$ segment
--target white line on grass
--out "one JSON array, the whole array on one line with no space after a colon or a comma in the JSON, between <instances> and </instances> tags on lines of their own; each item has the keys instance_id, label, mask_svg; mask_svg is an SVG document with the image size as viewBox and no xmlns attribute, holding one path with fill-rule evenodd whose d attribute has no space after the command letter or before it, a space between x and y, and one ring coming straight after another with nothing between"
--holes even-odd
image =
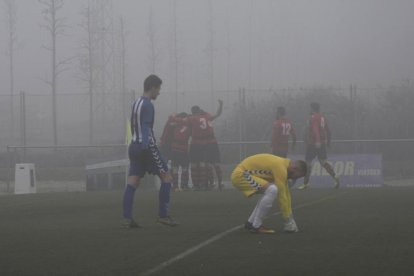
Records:
<instances>
[{"instance_id":1,"label":"white line on grass","mask_svg":"<svg viewBox=\"0 0 414 276\"><path fill-rule=\"evenodd\" d=\"M139 275L145 276L153 274L174 263L199 250L205 247L222 238L231 233L244 227L244 224L242 224L229 229L214 236L202 242L195 246L190 248L170 259L150 269L143 272ZM314 205L323 201L343 195L349 192L344 192L339 194L328 196L317 200L302 204L291 209L295 210L300 209L309 206ZM279 215L280 211L272 214L267 217Z\"/></svg>"}]
</instances>

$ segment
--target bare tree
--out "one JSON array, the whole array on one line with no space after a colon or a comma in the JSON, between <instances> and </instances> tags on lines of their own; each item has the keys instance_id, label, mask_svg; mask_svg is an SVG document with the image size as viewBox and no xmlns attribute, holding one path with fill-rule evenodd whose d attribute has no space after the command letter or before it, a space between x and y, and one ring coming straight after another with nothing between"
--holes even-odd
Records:
<instances>
[{"instance_id":1,"label":"bare tree","mask_svg":"<svg viewBox=\"0 0 414 276\"><path fill-rule=\"evenodd\" d=\"M52 93L52 100L53 132L53 137L54 145L57 145L58 138L57 135L57 101L56 97L57 91L57 84L58 76L68 68L66 66L71 58L66 59L58 61L57 58L57 41L58 37L64 35L64 31L66 27L65 22L65 18L61 17L58 17L58 14L64 5L64 0L38 0L44 7L42 11L43 17L46 23L41 27L45 28L50 35L51 41L51 45L47 46L42 46L51 53L51 61L52 73L51 80L44 80L51 87Z\"/></svg>"},{"instance_id":2,"label":"bare tree","mask_svg":"<svg viewBox=\"0 0 414 276\"><path fill-rule=\"evenodd\" d=\"M208 20L207 24L208 30L208 40L206 49L207 59L208 57L209 71L210 84L211 100L211 107L214 107L214 42L213 13L213 7L212 0L208 0Z\"/></svg>"},{"instance_id":3,"label":"bare tree","mask_svg":"<svg viewBox=\"0 0 414 276\"><path fill-rule=\"evenodd\" d=\"M14 128L14 103L13 99L14 95L14 56L16 48L17 37L16 34L17 10L15 0L4 0L5 5L6 9L7 25L8 35L8 48L6 53L9 58L9 63L10 85L10 113L11 127L10 132L11 138L13 138Z\"/></svg>"},{"instance_id":4,"label":"bare tree","mask_svg":"<svg viewBox=\"0 0 414 276\"><path fill-rule=\"evenodd\" d=\"M178 58L177 37L177 4L176 0L173 0L173 48L174 46L173 52L174 62L175 82L175 112L179 111L178 110L178 61L179 63Z\"/></svg>"},{"instance_id":5,"label":"bare tree","mask_svg":"<svg viewBox=\"0 0 414 276\"><path fill-rule=\"evenodd\" d=\"M126 91L126 72L127 68L126 57L126 37L127 35L125 29L123 16L120 19L120 29L119 33L120 49L120 75L121 88L122 98L122 112L123 118L121 119L125 120L126 116L125 95Z\"/></svg>"},{"instance_id":6,"label":"bare tree","mask_svg":"<svg viewBox=\"0 0 414 276\"><path fill-rule=\"evenodd\" d=\"M81 49L83 52L79 55L81 70L82 74L80 78L82 82L86 83L87 88L89 97L89 144L93 144L93 131L94 127L93 120L94 122L93 114L94 116L93 107L93 92L95 87L94 74L95 70L94 69L94 35L92 29L92 19L91 8L88 2L88 6L81 12L83 18L80 27L82 28L86 35L81 42Z\"/></svg>"},{"instance_id":7,"label":"bare tree","mask_svg":"<svg viewBox=\"0 0 414 276\"><path fill-rule=\"evenodd\" d=\"M108 97L113 97L116 92L122 93L122 121L126 116L125 105L126 77L126 36L124 18L120 18L119 26L114 23L113 8L113 4L111 0L89 0L86 7L81 11L82 20L80 24L83 35L80 45L80 52L78 56L80 63L80 79L85 85L88 91L89 97L89 143L96 143L96 134L111 127L109 120L112 120L118 124L118 111L112 104L108 106ZM112 114L107 114L109 110Z\"/></svg>"}]
</instances>

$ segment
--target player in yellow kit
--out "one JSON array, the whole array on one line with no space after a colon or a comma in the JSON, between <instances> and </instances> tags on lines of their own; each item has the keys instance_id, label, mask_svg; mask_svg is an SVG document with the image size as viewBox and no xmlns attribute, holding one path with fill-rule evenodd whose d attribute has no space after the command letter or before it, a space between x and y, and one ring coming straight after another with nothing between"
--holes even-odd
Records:
<instances>
[{"instance_id":1,"label":"player in yellow kit","mask_svg":"<svg viewBox=\"0 0 414 276\"><path fill-rule=\"evenodd\" d=\"M254 233L274 233L274 230L263 226L263 220L266 216L272 206L273 201L278 197L279 206L284 220L284 232L298 232L298 228L292 214L291 201L291 197L289 187L287 183L289 179L295 180L305 176L307 171L307 167L306 162L301 160L295 161L275 156L271 154L257 154L244 159L234 170L231 177L232 184L238 189L247 197L257 194L262 194L262 195L244 227Z\"/></svg>"}]
</instances>

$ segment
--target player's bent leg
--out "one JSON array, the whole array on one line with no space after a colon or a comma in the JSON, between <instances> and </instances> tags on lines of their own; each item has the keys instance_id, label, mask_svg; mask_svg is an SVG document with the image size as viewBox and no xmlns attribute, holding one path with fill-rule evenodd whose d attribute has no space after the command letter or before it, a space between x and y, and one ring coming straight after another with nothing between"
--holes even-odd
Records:
<instances>
[{"instance_id":1,"label":"player's bent leg","mask_svg":"<svg viewBox=\"0 0 414 276\"><path fill-rule=\"evenodd\" d=\"M216 173L218 184L218 189L221 191L223 187L222 180L222 172L221 167L219 163L215 163L213 164L214 168L214 169Z\"/></svg>"},{"instance_id":2,"label":"player's bent leg","mask_svg":"<svg viewBox=\"0 0 414 276\"><path fill-rule=\"evenodd\" d=\"M181 178L181 188L184 190L188 190L189 188L188 184L189 182L189 173L188 166L184 166L182 167Z\"/></svg>"},{"instance_id":3,"label":"player's bent leg","mask_svg":"<svg viewBox=\"0 0 414 276\"><path fill-rule=\"evenodd\" d=\"M199 163L197 162L192 162L191 165L191 176L193 185L193 189L198 190L200 185L199 184L199 170L200 172Z\"/></svg>"},{"instance_id":4,"label":"player's bent leg","mask_svg":"<svg viewBox=\"0 0 414 276\"><path fill-rule=\"evenodd\" d=\"M328 173L333 179L334 181L334 188L339 188L340 184L339 175L338 177L334 171L333 167L325 160L319 160L319 161L321 165Z\"/></svg>"},{"instance_id":5,"label":"player's bent leg","mask_svg":"<svg viewBox=\"0 0 414 276\"><path fill-rule=\"evenodd\" d=\"M206 163L206 167L205 171L206 177L206 187L208 190L213 189L215 185L214 181L214 177L213 164L209 163Z\"/></svg>"},{"instance_id":6,"label":"player's bent leg","mask_svg":"<svg viewBox=\"0 0 414 276\"><path fill-rule=\"evenodd\" d=\"M178 181L178 167L174 165L171 167L172 177L172 185L173 191L177 191L179 190Z\"/></svg>"},{"instance_id":7,"label":"player's bent leg","mask_svg":"<svg viewBox=\"0 0 414 276\"><path fill-rule=\"evenodd\" d=\"M199 188L203 190L207 190L208 178L207 179L208 171L207 173L208 168L207 164L204 162L200 162L199 165Z\"/></svg>"},{"instance_id":8,"label":"player's bent leg","mask_svg":"<svg viewBox=\"0 0 414 276\"><path fill-rule=\"evenodd\" d=\"M257 204L255 210L253 214L253 218L251 218L252 222L253 229L251 229L252 234L253 233L274 233L275 231L266 227L263 226L263 221L266 216L271 208L273 203L273 202L276 198L278 190L276 186L277 185L272 184L268 186L268 187L265 191L263 196L259 202Z\"/></svg>"},{"instance_id":9,"label":"player's bent leg","mask_svg":"<svg viewBox=\"0 0 414 276\"><path fill-rule=\"evenodd\" d=\"M238 167L236 167L232 173L231 178L232 185L237 189L243 193L246 197L250 197L258 193L258 189L263 185L267 184L267 181L258 177L250 175L249 173Z\"/></svg>"},{"instance_id":10,"label":"player's bent leg","mask_svg":"<svg viewBox=\"0 0 414 276\"><path fill-rule=\"evenodd\" d=\"M265 191L263 196L259 202L257 204L257 212L256 212L252 222L253 226L253 227L257 228L261 226L263 222L263 220L272 206L273 202L275 199L277 195L277 187L273 184L272 184L268 186L268 187Z\"/></svg>"},{"instance_id":11,"label":"player's bent leg","mask_svg":"<svg viewBox=\"0 0 414 276\"><path fill-rule=\"evenodd\" d=\"M311 167L312 161L307 160L306 162L307 164L307 172L304 178L304 183L302 185L298 186L298 188L296 189L303 190L309 187L309 182L312 166Z\"/></svg>"}]
</instances>

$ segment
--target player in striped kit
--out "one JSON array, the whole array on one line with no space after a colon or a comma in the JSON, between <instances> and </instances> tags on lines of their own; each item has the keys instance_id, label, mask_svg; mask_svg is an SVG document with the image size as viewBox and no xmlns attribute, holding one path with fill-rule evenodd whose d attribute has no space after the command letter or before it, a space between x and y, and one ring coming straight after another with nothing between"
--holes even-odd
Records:
<instances>
[{"instance_id":1,"label":"player in striped kit","mask_svg":"<svg viewBox=\"0 0 414 276\"><path fill-rule=\"evenodd\" d=\"M257 154L244 159L234 170L231 176L232 184L243 193L246 197L250 197L256 194L262 194L262 196L245 224L245 228L253 233L259 233L270 234L276 231L263 226L263 221L272 206L273 201L277 198L284 221L283 231L293 233L298 232L298 228L294 219L292 211L290 190L288 184L288 179L296 180L306 175L307 169L306 162L302 161L293 161L270 154Z\"/></svg>"},{"instance_id":2,"label":"player in striped kit","mask_svg":"<svg viewBox=\"0 0 414 276\"><path fill-rule=\"evenodd\" d=\"M133 218L133 204L135 192L139 185L141 179L146 173L158 175L161 180L161 184L159 192L159 200L158 223L163 225L172 226L179 224L171 218L168 213L169 209L171 184L172 177L168 170L167 164L157 148L153 131L154 119L154 107L151 101L156 99L160 93L162 81L157 75L149 75L144 82L144 92L142 96L135 100L132 106L131 119L131 129L132 139L128 148L128 152L130 163L127 182L123 197L123 208L124 226L127 228L140 228Z\"/></svg>"}]
</instances>

